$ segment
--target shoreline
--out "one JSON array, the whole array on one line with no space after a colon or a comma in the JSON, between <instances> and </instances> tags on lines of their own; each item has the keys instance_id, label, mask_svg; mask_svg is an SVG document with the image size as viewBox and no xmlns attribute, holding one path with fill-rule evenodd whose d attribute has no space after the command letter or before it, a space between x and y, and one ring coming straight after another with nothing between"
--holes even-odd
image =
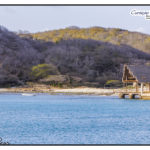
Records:
<instances>
[{"instance_id":1,"label":"shoreline","mask_svg":"<svg viewBox=\"0 0 150 150\"><path fill-rule=\"evenodd\" d=\"M0 93L39 93L56 94L60 94L58 93L64 94L68 94L66 95L70 94L83 95L91 95L108 96L118 96L118 92L123 90L121 88L119 89L108 89L98 88L84 87L68 88L54 88L56 87L50 88L43 88L27 87L14 87L10 88L0 88Z\"/></svg>"}]
</instances>

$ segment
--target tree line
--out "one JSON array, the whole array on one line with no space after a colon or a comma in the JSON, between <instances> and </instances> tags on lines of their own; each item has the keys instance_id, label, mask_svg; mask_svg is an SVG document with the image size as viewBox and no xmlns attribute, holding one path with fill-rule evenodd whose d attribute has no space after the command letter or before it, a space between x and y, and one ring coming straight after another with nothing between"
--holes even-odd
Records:
<instances>
[{"instance_id":1,"label":"tree line","mask_svg":"<svg viewBox=\"0 0 150 150\"><path fill-rule=\"evenodd\" d=\"M150 54L146 53L127 44L113 44L109 42L91 39L73 38L66 39L62 39L56 42L36 39L30 36L21 36L15 33L8 31L6 28L2 27L0 29L0 87L9 86L15 86L24 85L28 82L37 82L44 78L47 78L53 75L62 75L67 77L67 80L69 77L69 84L72 86L77 85L100 86L104 86L110 80L116 80L121 81L122 73L122 68L123 64L147 63L150 59ZM72 82L74 78L75 82Z\"/></svg>"}]
</instances>

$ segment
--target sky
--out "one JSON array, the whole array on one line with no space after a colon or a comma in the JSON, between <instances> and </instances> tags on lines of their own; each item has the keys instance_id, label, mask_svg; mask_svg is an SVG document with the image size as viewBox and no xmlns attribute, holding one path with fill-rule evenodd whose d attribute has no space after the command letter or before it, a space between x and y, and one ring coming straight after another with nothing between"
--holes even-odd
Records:
<instances>
[{"instance_id":1,"label":"sky","mask_svg":"<svg viewBox=\"0 0 150 150\"><path fill-rule=\"evenodd\" d=\"M132 16L130 13L131 10L140 10L145 11L149 10L150 12L150 6L0 6L0 25L1 25L7 28L8 30L15 31L23 30L31 32L31 33L36 32L51 30L69 27L70 26L76 26L85 28L87 27L98 26L106 28L117 28L126 29L130 31L135 31L150 34L150 19L146 20L143 16Z\"/></svg>"}]
</instances>

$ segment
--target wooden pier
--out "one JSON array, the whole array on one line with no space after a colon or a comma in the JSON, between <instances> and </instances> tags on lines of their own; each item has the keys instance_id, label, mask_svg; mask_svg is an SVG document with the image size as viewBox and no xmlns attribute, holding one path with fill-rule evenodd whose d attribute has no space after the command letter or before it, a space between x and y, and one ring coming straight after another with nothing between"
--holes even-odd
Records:
<instances>
[{"instance_id":1,"label":"wooden pier","mask_svg":"<svg viewBox=\"0 0 150 150\"><path fill-rule=\"evenodd\" d=\"M119 93L119 98L126 98L126 97L130 99L145 99L150 100L150 66L144 65L124 65L124 67L122 81L124 84L125 90ZM131 89L129 89L129 85L130 87ZM131 87L132 85L132 88Z\"/></svg>"}]
</instances>

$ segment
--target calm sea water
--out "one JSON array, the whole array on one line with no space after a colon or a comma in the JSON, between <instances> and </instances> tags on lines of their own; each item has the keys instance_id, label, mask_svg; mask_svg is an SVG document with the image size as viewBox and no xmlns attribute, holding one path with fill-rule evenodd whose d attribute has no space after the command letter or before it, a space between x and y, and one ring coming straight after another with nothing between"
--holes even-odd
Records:
<instances>
[{"instance_id":1,"label":"calm sea water","mask_svg":"<svg viewBox=\"0 0 150 150\"><path fill-rule=\"evenodd\" d=\"M116 97L98 96L78 95L57 95L39 94L35 96L23 96L20 94L0 94L0 135L3 139L3 141L7 141L13 144L150 144L150 101L138 100L127 100L120 99Z\"/></svg>"}]
</instances>

